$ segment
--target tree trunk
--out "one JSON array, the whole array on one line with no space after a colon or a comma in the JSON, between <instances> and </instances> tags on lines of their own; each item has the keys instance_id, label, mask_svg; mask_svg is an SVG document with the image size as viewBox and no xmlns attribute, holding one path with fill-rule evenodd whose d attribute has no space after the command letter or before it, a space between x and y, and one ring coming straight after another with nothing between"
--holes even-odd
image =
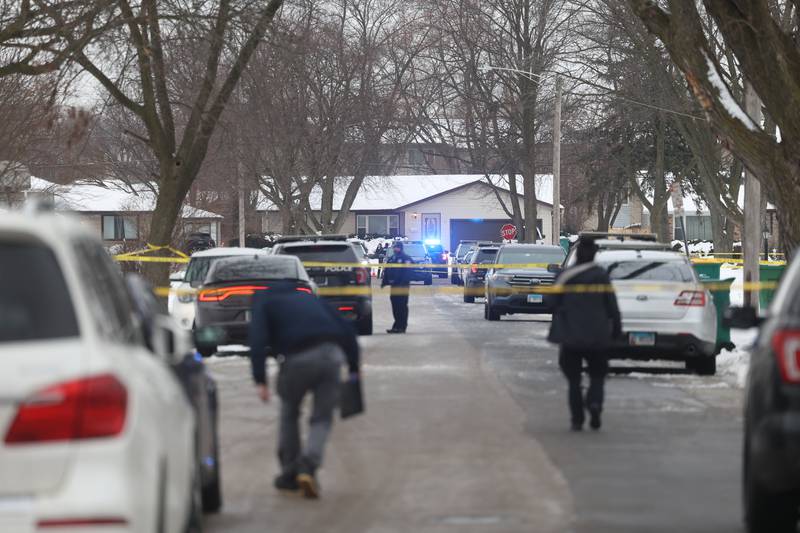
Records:
<instances>
[{"instance_id":1,"label":"tree trunk","mask_svg":"<svg viewBox=\"0 0 800 533\"><path fill-rule=\"evenodd\" d=\"M152 213L148 243L154 246L172 246L173 232L177 225L184 199L188 191L179 187L179 178L173 174L163 174L155 208ZM169 263L150 263L144 262L142 266L142 275L155 287L163 287L168 286L169 270ZM167 251L154 253L155 256L167 256L172 255Z\"/></svg>"},{"instance_id":2,"label":"tree trunk","mask_svg":"<svg viewBox=\"0 0 800 533\"><path fill-rule=\"evenodd\" d=\"M732 225L730 219L722 212L709 206L711 218L712 229L714 249L715 253L731 253L733 249L733 244Z\"/></svg>"}]
</instances>

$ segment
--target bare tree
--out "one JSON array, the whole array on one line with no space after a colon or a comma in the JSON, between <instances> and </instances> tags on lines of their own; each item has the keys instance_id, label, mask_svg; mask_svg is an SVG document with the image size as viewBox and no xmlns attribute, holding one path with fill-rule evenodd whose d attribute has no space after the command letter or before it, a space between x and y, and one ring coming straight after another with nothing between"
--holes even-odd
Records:
<instances>
[{"instance_id":1,"label":"bare tree","mask_svg":"<svg viewBox=\"0 0 800 533\"><path fill-rule=\"evenodd\" d=\"M668 0L666 10L655 3L643 0L629 0L630 5L651 32L663 42L672 59L684 75L691 91L724 143L757 177L777 207L777 216L784 233L784 241L792 251L800 244L800 169L796 155L800 150L800 52L794 37L797 30L796 5L788 2L775 5L764 0L735 4L721 0L705 0L701 5L685 0ZM725 79L721 65L732 60L738 65L745 79L750 82L761 99L766 113L780 130L780 141L770 131L750 118L734 98L729 81ZM713 46L717 35L731 51L730 58L718 59ZM705 23L707 15L714 23L713 29Z\"/></svg>"},{"instance_id":2,"label":"bare tree","mask_svg":"<svg viewBox=\"0 0 800 533\"><path fill-rule=\"evenodd\" d=\"M191 4L170 0L162 1L144 0L140 3L117 0L113 15L119 23L99 36L90 47L73 55L77 64L98 82L114 102L123 107L135 118L139 129L128 133L147 146L158 166L157 180L158 196L148 237L150 243L157 246L170 244L181 206L203 163L212 136L242 74L283 2L279 0L264 2L225 0ZM145 267L145 273L156 282L164 282L168 270L162 264ZM191 86L180 84L177 91L173 85L174 77L185 78L189 76L195 81ZM68 37L69 45L78 46L82 37L81 32Z\"/></svg>"}]
</instances>

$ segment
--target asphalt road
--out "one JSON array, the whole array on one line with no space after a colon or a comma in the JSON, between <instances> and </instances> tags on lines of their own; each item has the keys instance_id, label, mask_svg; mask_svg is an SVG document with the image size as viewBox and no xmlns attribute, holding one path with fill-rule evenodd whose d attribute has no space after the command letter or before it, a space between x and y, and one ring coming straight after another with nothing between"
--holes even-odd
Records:
<instances>
[{"instance_id":1,"label":"asphalt road","mask_svg":"<svg viewBox=\"0 0 800 533\"><path fill-rule=\"evenodd\" d=\"M213 532L434 532L457 531L494 532L740 532L741 391L725 378L642 372L614 376L608 381L606 413L602 432L569 433L565 383L558 370L556 350L545 341L550 317L514 316L492 324L483 319L483 304L464 304L456 294L434 294L420 286L421 294L412 296L409 334L402 336L377 335L362 339L368 414L353 420L337 423L320 478L324 497L316 502L277 495L270 485L276 472L275 447L277 400L265 406L255 399L244 357L216 358L208 363L219 383L222 406L221 442L225 505L222 514L208 518L207 529ZM376 297L376 332L390 326L390 312L385 297Z\"/></svg>"}]
</instances>

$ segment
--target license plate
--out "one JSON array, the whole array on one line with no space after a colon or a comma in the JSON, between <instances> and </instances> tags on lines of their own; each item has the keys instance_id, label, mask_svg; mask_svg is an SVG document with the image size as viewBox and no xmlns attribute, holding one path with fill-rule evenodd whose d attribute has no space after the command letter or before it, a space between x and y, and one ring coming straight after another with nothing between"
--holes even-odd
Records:
<instances>
[{"instance_id":1,"label":"license plate","mask_svg":"<svg viewBox=\"0 0 800 533\"><path fill-rule=\"evenodd\" d=\"M527 297L527 303L536 304L538 304L543 303L543 295L539 294L528 294Z\"/></svg>"},{"instance_id":2,"label":"license plate","mask_svg":"<svg viewBox=\"0 0 800 533\"><path fill-rule=\"evenodd\" d=\"M632 346L654 346L656 339L656 334L648 332L630 332L629 335L629 344Z\"/></svg>"}]
</instances>

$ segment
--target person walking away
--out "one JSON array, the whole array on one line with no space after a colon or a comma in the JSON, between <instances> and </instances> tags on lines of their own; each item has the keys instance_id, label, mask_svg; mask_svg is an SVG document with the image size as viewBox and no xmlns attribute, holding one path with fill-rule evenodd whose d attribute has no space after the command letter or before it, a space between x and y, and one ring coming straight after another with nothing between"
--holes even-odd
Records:
<instances>
[{"instance_id":1,"label":"person walking away","mask_svg":"<svg viewBox=\"0 0 800 533\"><path fill-rule=\"evenodd\" d=\"M577 264L561 273L557 279L554 287L557 292L549 298L553 316L548 340L560 345L559 365L568 382L568 398L571 415L571 427L573 431L581 431L585 420L584 407L589 410L591 427L594 431L600 429L604 395L604 383L608 368L608 350L612 348L614 340L621 336L621 319L616 297L608 275L605 269L593 262L597 249L594 241L583 239L577 245ZM590 383L584 400L582 393L582 379L583 359L587 362Z\"/></svg>"},{"instance_id":2,"label":"person walking away","mask_svg":"<svg viewBox=\"0 0 800 533\"><path fill-rule=\"evenodd\" d=\"M386 332L391 334L401 334L406 332L408 323L408 307L411 272L410 268L401 266L415 263L413 259L404 252L403 242L397 241L393 244L393 255L386 261L383 273L381 287L390 286L390 298L394 320L393 327ZM402 265L399 267L392 267L393 264Z\"/></svg>"},{"instance_id":3,"label":"person walking away","mask_svg":"<svg viewBox=\"0 0 800 533\"><path fill-rule=\"evenodd\" d=\"M275 356L280 363L277 392L281 399L278 456L282 472L273 482L278 490L301 491L307 499L320 497L316 473L322 463L324 450L332 426L334 409L338 405L341 367L346 360L351 379L359 379L359 348L355 331L338 313L315 295L305 291L299 291L293 282L271 282L269 289L258 292L253 302L250 339L252 375L256 385L258 395L263 402L269 402L270 396L266 373L266 356ZM313 392L313 404L309 430L305 446L301 442L299 420L303 398L309 392Z\"/></svg>"}]
</instances>

